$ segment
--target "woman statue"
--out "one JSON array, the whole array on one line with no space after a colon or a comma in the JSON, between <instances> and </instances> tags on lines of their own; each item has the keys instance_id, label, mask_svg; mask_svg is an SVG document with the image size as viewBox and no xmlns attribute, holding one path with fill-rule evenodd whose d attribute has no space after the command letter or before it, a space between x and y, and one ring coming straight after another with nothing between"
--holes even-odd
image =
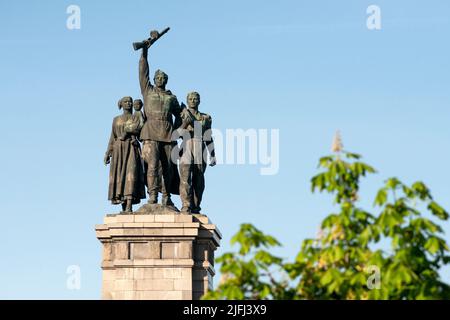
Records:
<instances>
[{"instance_id":1,"label":"woman statue","mask_svg":"<svg viewBox=\"0 0 450 320\"><path fill-rule=\"evenodd\" d=\"M113 119L112 130L108 146L104 160L105 165L110 164L109 185L108 200L111 200L112 204L122 204L122 212L132 212L132 204L138 204L141 199L145 199L145 186L143 169L140 146L137 137L141 126L129 126L130 122L135 122L132 112L133 101L131 97L124 97L118 101L118 108L123 110L123 114Z\"/></svg>"}]
</instances>

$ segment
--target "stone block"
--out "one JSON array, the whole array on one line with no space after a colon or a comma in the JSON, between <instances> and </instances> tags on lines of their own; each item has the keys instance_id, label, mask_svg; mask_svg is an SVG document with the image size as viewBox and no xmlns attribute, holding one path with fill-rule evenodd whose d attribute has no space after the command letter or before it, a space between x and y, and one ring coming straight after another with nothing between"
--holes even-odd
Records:
<instances>
[{"instance_id":1,"label":"stone block","mask_svg":"<svg viewBox=\"0 0 450 320\"><path fill-rule=\"evenodd\" d=\"M136 222L149 223L153 223L155 221L154 216L155 215L149 214L147 215L135 215L134 220Z\"/></svg>"},{"instance_id":2,"label":"stone block","mask_svg":"<svg viewBox=\"0 0 450 320\"><path fill-rule=\"evenodd\" d=\"M169 291L174 290L174 280L172 279L153 279L153 290Z\"/></svg>"},{"instance_id":3,"label":"stone block","mask_svg":"<svg viewBox=\"0 0 450 320\"><path fill-rule=\"evenodd\" d=\"M179 214L175 216L174 222L189 223L191 223L193 220L192 215Z\"/></svg>"},{"instance_id":4,"label":"stone block","mask_svg":"<svg viewBox=\"0 0 450 320\"><path fill-rule=\"evenodd\" d=\"M101 262L101 267L103 270L110 269L114 269L115 265L111 260L105 260Z\"/></svg>"},{"instance_id":5,"label":"stone block","mask_svg":"<svg viewBox=\"0 0 450 320\"><path fill-rule=\"evenodd\" d=\"M113 292L112 295L112 299L117 300L135 300L136 298L136 292L134 291L119 291L117 292Z\"/></svg>"},{"instance_id":6,"label":"stone block","mask_svg":"<svg viewBox=\"0 0 450 320\"><path fill-rule=\"evenodd\" d=\"M113 254L114 260L119 259L129 259L128 244L127 242L115 242L113 246Z\"/></svg>"},{"instance_id":7,"label":"stone block","mask_svg":"<svg viewBox=\"0 0 450 320\"><path fill-rule=\"evenodd\" d=\"M166 228L182 228L184 227L184 223L172 222L162 222L163 226L161 227Z\"/></svg>"},{"instance_id":8,"label":"stone block","mask_svg":"<svg viewBox=\"0 0 450 320\"><path fill-rule=\"evenodd\" d=\"M145 269L151 269L149 268L144 268L137 267L133 268L133 279L136 280L140 280L145 279Z\"/></svg>"},{"instance_id":9,"label":"stone block","mask_svg":"<svg viewBox=\"0 0 450 320\"><path fill-rule=\"evenodd\" d=\"M109 229L113 228L117 229L118 228L122 228L124 224L125 223L121 223L115 222L114 223L110 223L106 225L108 228Z\"/></svg>"},{"instance_id":10,"label":"stone block","mask_svg":"<svg viewBox=\"0 0 450 320\"><path fill-rule=\"evenodd\" d=\"M113 260L113 253L112 244L109 242L105 243L103 243L103 260L108 261Z\"/></svg>"},{"instance_id":11,"label":"stone block","mask_svg":"<svg viewBox=\"0 0 450 320\"><path fill-rule=\"evenodd\" d=\"M178 258L178 248L179 243L169 242L161 242L161 258L163 259L167 259Z\"/></svg>"},{"instance_id":12,"label":"stone block","mask_svg":"<svg viewBox=\"0 0 450 320\"><path fill-rule=\"evenodd\" d=\"M175 279L174 282L174 290L180 290L184 291L188 290L192 290L192 279Z\"/></svg>"},{"instance_id":13,"label":"stone block","mask_svg":"<svg viewBox=\"0 0 450 320\"><path fill-rule=\"evenodd\" d=\"M166 279L181 279L182 277L182 269L180 268L166 268L161 270L163 270L163 278Z\"/></svg>"},{"instance_id":14,"label":"stone block","mask_svg":"<svg viewBox=\"0 0 450 320\"><path fill-rule=\"evenodd\" d=\"M204 243L198 243L198 241L195 245L194 256L195 261L203 261L207 260L208 252L208 245Z\"/></svg>"},{"instance_id":15,"label":"stone block","mask_svg":"<svg viewBox=\"0 0 450 320\"><path fill-rule=\"evenodd\" d=\"M183 236L184 234L184 230L186 229L180 228L165 228L167 229L162 229L162 235L165 236Z\"/></svg>"},{"instance_id":16,"label":"stone block","mask_svg":"<svg viewBox=\"0 0 450 320\"><path fill-rule=\"evenodd\" d=\"M210 222L209 218L207 216L200 214L195 214L191 215L193 216L193 221L198 221L203 224L209 224Z\"/></svg>"},{"instance_id":17,"label":"stone block","mask_svg":"<svg viewBox=\"0 0 450 320\"><path fill-rule=\"evenodd\" d=\"M162 236L163 234L163 230L159 228L150 229L144 228L143 231L143 236Z\"/></svg>"},{"instance_id":18,"label":"stone block","mask_svg":"<svg viewBox=\"0 0 450 320\"><path fill-rule=\"evenodd\" d=\"M197 280L203 281L208 280L208 274L209 274L206 270L202 269L197 269L192 272L192 278L194 281Z\"/></svg>"},{"instance_id":19,"label":"stone block","mask_svg":"<svg viewBox=\"0 0 450 320\"><path fill-rule=\"evenodd\" d=\"M193 255L192 252L192 242L188 241L181 241L179 245L180 249L179 250L179 258L186 258L191 259Z\"/></svg>"},{"instance_id":20,"label":"stone block","mask_svg":"<svg viewBox=\"0 0 450 320\"><path fill-rule=\"evenodd\" d=\"M116 237L125 235L124 234L124 229L119 229L114 228L110 229L110 233L109 231L111 237Z\"/></svg>"},{"instance_id":21,"label":"stone block","mask_svg":"<svg viewBox=\"0 0 450 320\"><path fill-rule=\"evenodd\" d=\"M153 221L158 222L175 222L175 215L154 215L155 220Z\"/></svg>"},{"instance_id":22,"label":"stone block","mask_svg":"<svg viewBox=\"0 0 450 320\"><path fill-rule=\"evenodd\" d=\"M103 279L102 284L102 299L112 299L111 292L114 291L114 284L115 280L107 280ZM113 269L112 271L114 271Z\"/></svg>"},{"instance_id":23,"label":"stone block","mask_svg":"<svg viewBox=\"0 0 450 320\"><path fill-rule=\"evenodd\" d=\"M125 223L134 222L134 215L132 214L120 214L115 217L115 222Z\"/></svg>"},{"instance_id":24,"label":"stone block","mask_svg":"<svg viewBox=\"0 0 450 320\"><path fill-rule=\"evenodd\" d=\"M181 277L184 278L191 278L193 273L192 269L190 268L182 268L181 271Z\"/></svg>"},{"instance_id":25,"label":"stone block","mask_svg":"<svg viewBox=\"0 0 450 320\"><path fill-rule=\"evenodd\" d=\"M98 239L107 238L110 236L110 231L108 230L96 230L96 236Z\"/></svg>"},{"instance_id":26,"label":"stone block","mask_svg":"<svg viewBox=\"0 0 450 320\"><path fill-rule=\"evenodd\" d=\"M144 234L144 229L142 228L124 228L123 231L122 236L143 236Z\"/></svg>"},{"instance_id":27,"label":"stone block","mask_svg":"<svg viewBox=\"0 0 450 320\"><path fill-rule=\"evenodd\" d=\"M134 261L127 259L115 259L113 265L113 266L117 268L118 267L130 267L134 265Z\"/></svg>"},{"instance_id":28,"label":"stone block","mask_svg":"<svg viewBox=\"0 0 450 320\"><path fill-rule=\"evenodd\" d=\"M126 228L143 228L144 224L143 222L129 222L127 223L123 223L123 227Z\"/></svg>"},{"instance_id":29,"label":"stone block","mask_svg":"<svg viewBox=\"0 0 450 320\"><path fill-rule=\"evenodd\" d=\"M148 267L135 267L134 270L134 277L132 277L136 280L149 279L153 279L154 277L154 268Z\"/></svg>"},{"instance_id":30,"label":"stone block","mask_svg":"<svg viewBox=\"0 0 450 320\"><path fill-rule=\"evenodd\" d=\"M116 217L114 216L105 216L103 221L105 225L106 224L115 223L118 221L116 221Z\"/></svg>"},{"instance_id":31,"label":"stone block","mask_svg":"<svg viewBox=\"0 0 450 320\"><path fill-rule=\"evenodd\" d=\"M193 291L206 292L207 285L205 285L205 281L201 281L195 280L196 281L192 281L192 287Z\"/></svg>"},{"instance_id":32,"label":"stone block","mask_svg":"<svg viewBox=\"0 0 450 320\"><path fill-rule=\"evenodd\" d=\"M200 224L197 222L194 222L190 223L183 223L183 228L200 228Z\"/></svg>"},{"instance_id":33,"label":"stone block","mask_svg":"<svg viewBox=\"0 0 450 320\"><path fill-rule=\"evenodd\" d=\"M192 300L192 290L185 290L187 291L182 291L182 298L180 299L185 300Z\"/></svg>"},{"instance_id":34,"label":"stone block","mask_svg":"<svg viewBox=\"0 0 450 320\"><path fill-rule=\"evenodd\" d=\"M183 229L183 234L186 236L197 236L198 234L198 229L192 228L187 228Z\"/></svg>"},{"instance_id":35,"label":"stone block","mask_svg":"<svg viewBox=\"0 0 450 320\"><path fill-rule=\"evenodd\" d=\"M163 223L161 222L150 222L152 223L148 222L145 222L144 224L144 228L161 228L163 227Z\"/></svg>"},{"instance_id":36,"label":"stone block","mask_svg":"<svg viewBox=\"0 0 450 320\"><path fill-rule=\"evenodd\" d=\"M174 290L174 280L172 279L145 279L137 281L136 282L136 290L139 291L170 291Z\"/></svg>"},{"instance_id":37,"label":"stone block","mask_svg":"<svg viewBox=\"0 0 450 320\"><path fill-rule=\"evenodd\" d=\"M134 268L130 267L125 267L127 268L116 268L115 271L115 277L116 279L131 280L134 278Z\"/></svg>"},{"instance_id":38,"label":"stone block","mask_svg":"<svg viewBox=\"0 0 450 320\"><path fill-rule=\"evenodd\" d=\"M102 280L103 282L113 280L116 278L115 271L117 270L111 269L107 269L102 271Z\"/></svg>"},{"instance_id":39,"label":"stone block","mask_svg":"<svg viewBox=\"0 0 450 320\"><path fill-rule=\"evenodd\" d=\"M156 279L161 279L165 278L164 275L165 269L167 268L152 268L153 270L153 278Z\"/></svg>"},{"instance_id":40,"label":"stone block","mask_svg":"<svg viewBox=\"0 0 450 320\"><path fill-rule=\"evenodd\" d=\"M119 279L115 280L114 285L114 291L134 291L135 289L135 282L132 278L130 279Z\"/></svg>"},{"instance_id":41,"label":"stone block","mask_svg":"<svg viewBox=\"0 0 450 320\"><path fill-rule=\"evenodd\" d=\"M182 292L180 291L168 291L170 292L162 291L142 291L136 293L137 297L137 299L142 300L181 300L183 296Z\"/></svg>"},{"instance_id":42,"label":"stone block","mask_svg":"<svg viewBox=\"0 0 450 320\"><path fill-rule=\"evenodd\" d=\"M155 241L149 241L147 242L131 242L130 245L131 259L159 259L160 257L160 251L159 242Z\"/></svg>"},{"instance_id":43,"label":"stone block","mask_svg":"<svg viewBox=\"0 0 450 320\"><path fill-rule=\"evenodd\" d=\"M186 267L195 265L194 264L194 261L191 259L173 259L172 264L172 265L177 266L182 266Z\"/></svg>"}]
</instances>

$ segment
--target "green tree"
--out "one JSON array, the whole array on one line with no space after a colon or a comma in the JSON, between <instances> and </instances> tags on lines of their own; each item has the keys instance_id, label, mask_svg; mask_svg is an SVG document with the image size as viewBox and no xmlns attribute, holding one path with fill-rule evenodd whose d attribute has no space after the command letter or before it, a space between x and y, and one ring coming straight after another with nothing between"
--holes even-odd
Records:
<instances>
[{"instance_id":1,"label":"green tree","mask_svg":"<svg viewBox=\"0 0 450 320\"><path fill-rule=\"evenodd\" d=\"M280 258L268 253L271 247L280 245L276 239L263 233L250 224L243 224L231 242L240 245L238 253L226 253L218 258L223 279L216 290L206 295L204 299L450 299L450 286L440 279L439 269L450 262L449 248L442 236L443 229L426 215L445 222L450 215L432 198L430 191L424 183L416 182L409 186L394 178L389 178L376 195L374 205L379 215L375 215L357 206L361 178L375 171L372 167L360 161L360 155L341 151L337 148L338 153L320 159L319 166L322 171L311 179L312 191L324 191L332 194L339 211L326 217L321 224L321 231L317 238L304 240L295 261L286 263ZM390 242L390 250L382 250L380 243Z\"/></svg>"},{"instance_id":2,"label":"green tree","mask_svg":"<svg viewBox=\"0 0 450 320\"><path fill-rule=\"evenodd\" d=\"M268 251L271 247L279 246L280 244L276 239L271 236L265 234L250 224L242 224L239 231L231 240L231 244L238 244L239 248L237 253L226 253L216 259L217 263L221 263L222 282L219 286L218 290L209 292L204 298L207 299L273 299L287 299L292 298L295 294L294 288L290 288L287 274L286 272L284 281L276 278L280 273L284 272L284 266L281 258L273 255Z\"/></svg>"}]
</instances>

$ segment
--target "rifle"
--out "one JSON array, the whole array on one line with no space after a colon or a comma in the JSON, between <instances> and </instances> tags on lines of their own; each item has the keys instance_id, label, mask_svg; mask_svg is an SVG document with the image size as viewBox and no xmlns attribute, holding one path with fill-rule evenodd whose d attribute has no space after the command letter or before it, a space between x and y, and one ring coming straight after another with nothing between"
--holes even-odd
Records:
<instances>
[{"instance_id":1,"label":"rifle","mask_svg":"<svg viewBox=\"0 0 450 320\"><path fill-rule=\"evenodd\" d=\"M189 118L190 122L190 123L195 124L193 123L197 120L196 119L189 110L186 105L182 102L181 105L181 110L186 112ZM186 125L188 125L187 123ZM185 129L184 127L183 129Z\"/></svg>"},{"instance_id":2,"label":"rifle","mask_svg":"<svg viewBox=\"0 0 450 320\"><path fill-rule=\"evenodd\" d=\"M155 30L150 32L150 38L147 39L140 42L134 42L133 45L134 50L138 50L144 48L146 45L147 49L149 47L161 37L170 30L170 27L167 27L159 33L160 32L156 31Z\"/></svg>"}]
</instances>

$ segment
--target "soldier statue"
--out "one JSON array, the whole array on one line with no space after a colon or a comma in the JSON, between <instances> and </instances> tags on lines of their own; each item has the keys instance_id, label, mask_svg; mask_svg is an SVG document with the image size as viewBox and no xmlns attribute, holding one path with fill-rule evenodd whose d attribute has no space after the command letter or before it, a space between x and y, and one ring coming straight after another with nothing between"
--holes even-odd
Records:
<instances>
[{"instance_id":1,"label":"soldier statue","mask_svg":"<svg viewBox=\"0 0 450 320\"><path fill-rule=\"evenodd\" d=\"M188 107L183 107L181 116L183 121L181 130L186 130L182 133L183 141L181 145L180 170L180 195L182 203L181 213L200 213L201 208L200 206L205 186L204 174L206 169L207 153L210 155L210 166L214 166L216 163L214 144L211 134L212 119L210 115L201 112L197 109L200 103L200 95L196 92L190 92L187 96L187 101Z\"/></svg>"},{"instance_id":2,"label":"soldier statue","mask_svg":"<svg viewBox=\"0 0 450 320\"><path fill-rule=\"evenodd\" d=\"M173 182L176 166L171 159L172 149L174 145L172 141L172 131L181 125L181 109L177 99L166 87L168 80L167 74L160 70L157 70L154 75L154 84L151 83L149 78L148 49L154 41L146 40L141 48L142 52L139 64L139 81L144 103L143 113L145 120L144 124L140 133L140 140L143 142L142 155L146 170L147 191L149 196L148 203L153 204L157 203L158 192L159 188L158 184L159 168L161 164L162 174L162 182L168 194L173 193L178 193ZM163 197L163 205L171 205L170 197ZM153 39L161 37L157 32L152 31Z\"/></svg>"}]
</instances>

